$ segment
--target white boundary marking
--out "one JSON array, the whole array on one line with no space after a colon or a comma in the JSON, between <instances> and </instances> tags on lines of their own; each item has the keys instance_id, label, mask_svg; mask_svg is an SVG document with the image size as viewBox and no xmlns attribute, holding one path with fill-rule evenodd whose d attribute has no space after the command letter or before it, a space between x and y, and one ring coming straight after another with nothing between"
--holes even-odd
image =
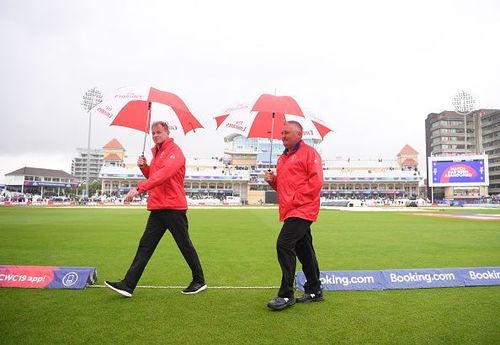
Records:
<instances>
[{"instance_id":1,"label":"white boundary marking","mask_svg":"<svg viewBox=\"0 0 500 345\"><path fill-rule=\"evenodd\" d=\"M278 286L212 286L208 285L207 289L276 289L280 287ZM160 286L142 285L138 285L137 288L154 289L183 289L186 287L184 286ZM89 285L86 287L93 288L106 288L106 286L104 285Z\"/></svg>"}]
</instances>

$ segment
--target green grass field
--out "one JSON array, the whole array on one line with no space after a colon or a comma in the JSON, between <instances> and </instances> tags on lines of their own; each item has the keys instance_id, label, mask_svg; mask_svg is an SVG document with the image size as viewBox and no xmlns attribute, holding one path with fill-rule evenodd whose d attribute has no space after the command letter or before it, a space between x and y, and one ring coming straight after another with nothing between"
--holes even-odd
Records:
<instances>
[{"instance_id":1,"label":"green grass field","mask_svg":"<svg viewBox=\"0 0 500 345\"><path fill-rule=\"evenodd\" d=\"M181 295L179 289L138 288L131 299L123 298L106 288L88 288L84 290L0 289L0 344L270 344L500 344L500 286L387 291L325 292L326 302L294 306L281 312L268 311L265 303L276 294L276 289L209 289L217 286L277 286L281 278L275 251L275 241L280 228L275 209L242 209L193 209L189 211L190 233L203 265L209 290L194 296ZM367 270L409 268L500 266L500 222L421 217L395 212L350 212L329 210L321 212L319 221L313 226L313 235L321 270ZM0 265L94 266L98 271L99 283L122 278L135 253L148 213L142 209L105 209L0 208ZM168 232L157 249L138 285L185 286L190 282L190 272Z\"/></svg>"}]
</instances>

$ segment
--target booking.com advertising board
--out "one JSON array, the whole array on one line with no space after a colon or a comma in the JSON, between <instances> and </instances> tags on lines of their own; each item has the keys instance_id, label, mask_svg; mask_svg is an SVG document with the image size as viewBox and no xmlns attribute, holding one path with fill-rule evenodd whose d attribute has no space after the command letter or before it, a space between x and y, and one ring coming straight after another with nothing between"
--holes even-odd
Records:
<instances>
[{"instance_id":1,"label":"booking.com advertising board","mask_svg":"<svg viewBox=\"0 0 500 345\"><path fill-rule=\"evenodd\" d=\"M489 186L488 163L488 159L487 155L472 155L468 156L457 156L435 157L428 157L428 167L429 185L430 187L471 186Z\"/></svg>"},{"instance_id":2,"label":"booking.com advertising board","mask_svg":"<svg viewBox=\"0 0 500 345\"><path fill-rule=\"evenodd\" d=\"M480 267L476 268L441 268L419 269L390 270L370 271L324 271L320 272L320 279L323 291L370 290L384 290L407 289L432 288L455 287L496 285L500 285L500 267ZM303 272L297 272L296 279L298 289L304 291L305 276Z\"/></svg>"},{"instance_id":3,"label":"booking.com advertising board","mask_svg":"<svg viewBox=\"0 0 500 345\"><path fill-rule=\"evenodd\" d=\"M45 266L22 266L0 265L0 288L12 287L21 288L40 288L63 289L84 289L87 285L91 285L95 283L97 279L97 272L95 267L67 267Z\"/></svg>"}]
</instances>

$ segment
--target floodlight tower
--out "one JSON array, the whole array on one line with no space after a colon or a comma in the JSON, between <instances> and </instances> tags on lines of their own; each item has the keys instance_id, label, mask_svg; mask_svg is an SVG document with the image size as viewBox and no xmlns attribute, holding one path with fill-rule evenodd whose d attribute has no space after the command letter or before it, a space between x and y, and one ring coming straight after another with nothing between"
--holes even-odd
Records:
<instances>
[{"instance_id":1,"label":"floodlight tower","mask_svg":"<svg viewBox=\"0 0 500 345\"><path fill-rule=\"evenodd\" d=\"M86 196L89 197L89 191L90 169L90 151L91 129L91 109L103 101L102 93L95 87L85 92L81 105L88 114L89 118L88 140L87 153L87 157L86 180L86 186L85 190L86 192Z\"/></svg>"},{"instance_id":2,"label":"floodlight tower","mask_svg":"<svg viewBox=\"0 0 500 345\"><path fill-rule=\"evenodd\" d=\"M462 90L456 94L453 99L452 102L456 112L463 115L464 119L464 136L465 144L464 148L465 150L465 154L467 154L467 125L466 120L467 120L466 116L472 112L474 108L475 101L471 94L470 94Z\"/></svg>"}]
</instances>

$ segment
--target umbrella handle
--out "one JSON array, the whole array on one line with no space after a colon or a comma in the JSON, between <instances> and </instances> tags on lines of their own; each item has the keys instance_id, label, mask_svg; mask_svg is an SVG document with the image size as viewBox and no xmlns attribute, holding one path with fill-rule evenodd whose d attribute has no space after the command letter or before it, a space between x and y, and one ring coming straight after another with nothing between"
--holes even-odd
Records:
<instances>
[{"instance_id":1,"label":"umbrella handle","mask_svg":"<svg viewBox=\"0 0 500 345\"><path fill-rule=\"evenodd\" d=\"M273 111L272 116L272 122L270 138L270 154L269 165L269 169L267 170L271 171L272 158L273 144L273 140L274 126L275 118L275 114Z\"/></svg>"},{"instance_id":2,"label":"umbrella handle","mask_svg":"<svg viewBox=\"0 0 500 345\"><path fill-rule=\"evenodd\" d=\"M150 121L151 117L151 102L149 102L148 105L148 116L146 120L144 132L145 133L144 138L143 144L142 155L144 156L145 147L147 134Z\"/></svg>"},{"instance_id":3,"label":"umbrella handle","mask_svg":"<svg viewBox=\"0 0 500 345\"><path fill-rule=\"evenodd\" d=\"M145 132L142 151L142 156L144 156L145 148L146 139L147 133Z\"/></svg>"}]
</instances>

